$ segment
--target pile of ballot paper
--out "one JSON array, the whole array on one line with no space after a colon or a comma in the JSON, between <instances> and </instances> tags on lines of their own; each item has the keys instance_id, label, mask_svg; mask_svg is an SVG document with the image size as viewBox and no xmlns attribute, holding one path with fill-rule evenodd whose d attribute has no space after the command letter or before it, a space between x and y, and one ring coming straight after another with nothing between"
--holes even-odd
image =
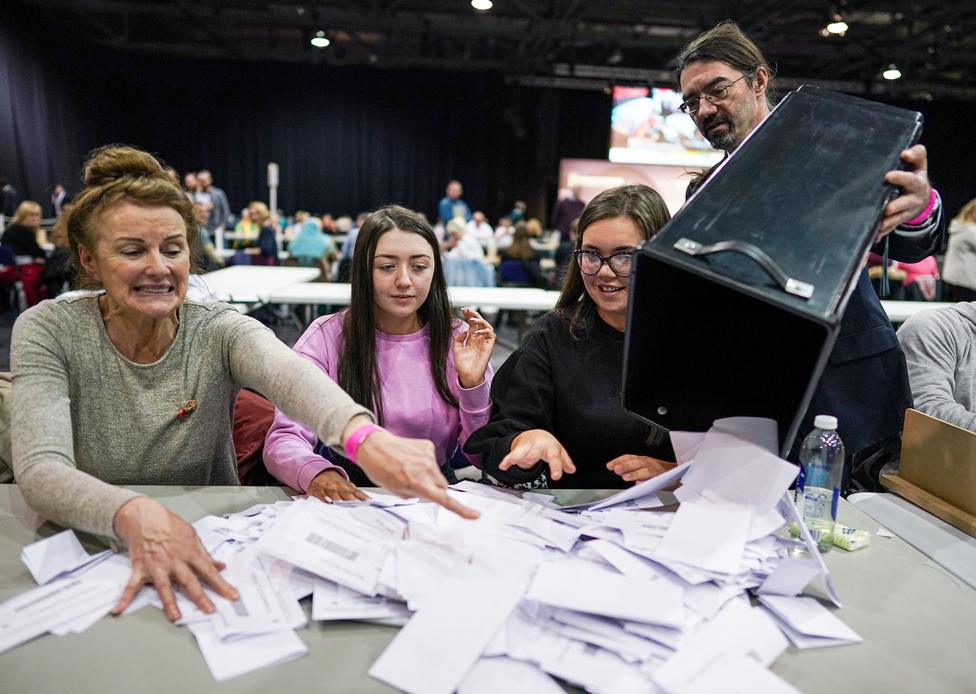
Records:
<instances>
[{"instance_id":1,"label":"pile of ballot paper","mask_svg":"<svg viewBox=\"0 0 976 694\"><path fill-rule=\"evenodd\" d=\"M311 596L311 620L361 620L403 627L368 671L371 676L410 693L560 692L553 676L593 692L721 692L735 682L738 691L785 692L796 691L767 668L792 643L797 649L855 643L862 640L814 598L798 596L810 581L820 575L829 596L840 607L826 569L787 492L797 469L770 452L777 446L774 422L740 418L718 421L708 433L672 433L679 466L672 471L596 503L574 508L560 507L542 493L519 494L466 481L448 492L482 516L469 522L435 505L371 493L369 502L330 504L304 498L261 505L224 517L205 517L193 523L209 553L228 565L224 575L241 593L234 603L210 593L217 610L208 616L180 595L181 624L189 627L213 676L219 681L306 654L307 648L297 632L307 627L307 614L300 601ZM109 612L129 577L128 557L110 552L89 556L69 531L24 548L23 559L40 587L0 605L0 652L46 632L81 632ZM160 604L153 588L145 587L129 611ZM679 483L677 507L663 507L656 493ZM787 525L798 525L804 542L790 540Z\"/></svg>"}]
</instances>

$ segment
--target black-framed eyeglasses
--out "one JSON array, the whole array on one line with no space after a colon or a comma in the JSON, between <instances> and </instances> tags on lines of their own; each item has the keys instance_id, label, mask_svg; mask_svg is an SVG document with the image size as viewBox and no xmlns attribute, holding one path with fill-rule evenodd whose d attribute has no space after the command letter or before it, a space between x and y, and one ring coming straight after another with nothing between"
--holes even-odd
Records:
<instances>
[{"instance_id":1,"label":"black-framed eyeglasses","mask_svg":"<svg viewBox=\"0 0 976 694\"><path fill-rule=\"evenodd\" d=\"M621 277L626 277L631 274L632 260L632 251L620 251L605 257L594 251L582 250L575 250L574 254L582 273L588 275L597 275L604 264L608 265L614 274Z\"/></svg>"},{"instance_id":2,"label":"black-framed eyeglasses","mask_svg":"<svg viewBox=\"0 0 976 694\"><path fill-rule=\"evenodd\" d=\"M753 69L739 78L724 86L702 93L700 97L693 97L688 99L680 104L679 110L689 115L695 115L698 111L700 107L700 100L704 99L713 104L720 102L727 98L730 89L738 82L753 74L756 71Z\"/></svg>"}]
</instances>

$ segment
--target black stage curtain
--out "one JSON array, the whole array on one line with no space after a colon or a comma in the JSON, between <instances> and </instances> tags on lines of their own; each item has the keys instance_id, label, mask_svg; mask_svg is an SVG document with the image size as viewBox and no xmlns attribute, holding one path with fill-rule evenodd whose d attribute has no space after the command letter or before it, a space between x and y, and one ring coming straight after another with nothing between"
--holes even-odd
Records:
<instances>
[{"instance_id":1,"label":"black stage curtain","mask_svg":"<svg viewBox=\"0 0 976 694\"><path fill-rule=\"evenodd\" d=\"M281 166L279 206L290 212L298 208L349 215L394 201L434 215L448 179L457 177L465 184L465 198L473 209L483 209L493 219L510 211L516 198L528 200L531 214L545 217L556 194L559 157L605 158L608 144L610 99L601 93L531 89L505 83L502 77L432 72L339 69L326 66L162 59L118 53L89 45L47 41L43 47L30 39L25 23L0 22L0 175L10 177L22 195L46 202L49 187L60 180L71 192L80 188L79 173L84 153L107 142L129 142L153 151L181 172L208 167L237 210L256 198L267 200L266 164L273 160Z\"/></svg>"},{"instance_id":2,"label":"black stage curtain","mask_svg":"<svg viewBox=\"0 0 976 694\"><path fill-rule=\"evenodd\" d=\"M610 97L601 92L528 88L506 83L503 77L457 73L342 69L325 66L167 59L120 53L78 42L56 26L41 29L0 3L0 176L9 177L22 195L49 205L47 190L57 181L75 192L85 152L107 142L127 142L152 150L181 172L208 167L237 210L253 199L267 199L265 164L275 160L281 167L280 207L290 212L298 208L351 215L392 201L434 214L448 178L462 179L468 204L494 218L508 212L517 198L528 201L530 214L546 219L555 196L560 158L605 158L608 146ZM926 119L923 141L929 148L931 175L951 216L976 193L976 142L970 137L973 102L898 103L922 111Z\"/></svg>"}]
</instances>

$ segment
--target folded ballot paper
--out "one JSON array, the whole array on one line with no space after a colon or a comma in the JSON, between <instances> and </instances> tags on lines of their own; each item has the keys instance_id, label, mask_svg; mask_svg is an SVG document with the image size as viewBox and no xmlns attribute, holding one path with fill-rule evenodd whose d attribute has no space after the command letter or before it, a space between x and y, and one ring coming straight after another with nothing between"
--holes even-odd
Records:
<instances>
[{"instance_id":1,"label":"folded ballot paper","mask_svg":"<svg viewBox=\"0 0 976 694\"><path fill-rule=\"evenodd\" d=\"M464 481L448 494L481 512L479 521L467 521L435 505L376 494L367 502L339 506L304 498L258 505L228 516L202 518L193 524L210 554L228 565L224 575L240 590L240 600L230 602L210 593L217 610L208 616L180 595L181 621L194 635L206 667L218 682L302 656L308 651L300 635L303 629L326 629L336 620L359 620L402 628L368 671L370 676L411 694L559 691L557 679L593 692L795 692L768 668L791 642L797 649L852 644L861 638L818 601L799 595L819 575L839 607L826 569L787 492L797 468L775 456L776 425L768 420L720 419L707 433L672 432L679 463L676 469L592 504L568 509L541 493L524 494ZM23 560L41 587L0 605L0 652L42 634L83 630L108 613L129 576L129 559L121 553L93 562L70 531L24 548ZM679 507L662 506L656 493L678 485ZM809 553L800 553L785 528L798 523ZM160 604L153 588L146 587L131 609Z\"/></svg>"}]
</instances>

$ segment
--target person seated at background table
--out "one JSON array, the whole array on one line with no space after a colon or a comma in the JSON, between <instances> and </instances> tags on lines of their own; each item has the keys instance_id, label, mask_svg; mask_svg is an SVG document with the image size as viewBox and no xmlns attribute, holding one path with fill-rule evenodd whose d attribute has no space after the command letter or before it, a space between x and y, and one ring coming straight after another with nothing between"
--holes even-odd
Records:
<instances>
[{"instance_id":1,"label":"person seated at background table","mask_svg":"<svg viewBox=\"0 0 976 694\"><path fill-rule=\"evenodd\" d=\"M500 284L516 284L535 287L541 287L545 285L539 263L538 254L532 247L530 243L530 237L527 222L518 222L515 226L512 242L509 246L501 251Z\"/></svg>"},{"instance_id":2,"label":"person seated at background table","mask_svg":"<svg viewBox=\"0 0 976 694\"><path fill-rule=\"evenodd\" d=\"M158 502L118 485L238 485L231 431L234 402L240 387L259 389L299 421L309 422L322 440L345 449L375 481L397 493L431 498L467 516L473 515L448 497L430 442L402 438L373 425L371 415L310 363L298 357L264 326L225 304L201 304L185 300L197 223L189 199L170 181L153 155L131 147L111 146L92 152L84 168L85 189L77 196L67 222L72 258L82 284L102 290L44 302L20 315L13 328L11 356L14 402L11 422L14 476L27 503L42 516L64 526L115 538L128 547L133 574L113 613L120 614L143 584L154 583L169 619L180 617L171 587L174 582L206 613L215 609L201 589L201 580L225 597L235 600L237 592L218 575L221 565L208 555L192 527Z\"/></svg>"},{"instance_id":3,"label":"person seated at background table","mask_svg":"<svg viewBox=\"0 0 976 694\"><path fill-rule=\"evenodd\" d=\"M350 308L315 320L293 348L329 376L375 414L377 420L395 434L431 440L443 474L453 476L450 462L458 445L463 445L470 433L488 421L492 372L490 358L496 337L490 325L475 310L463 309L468 326L453 317L436 238L428 223L414 211L393 205L372 212L360 229L352 262ZM327 501L366 498L355 486L371 484L358 468L340 460L337 466L324 457L318 434L279 410L265 442L264 461L268 470L284 484ZM472 463L480 464L480 456L467 456Z\"/></svg>"},{"instance_id":4,"label":"person seated at background table","mask_svg":"<svg viewBox=\"0 0 976 694\"><path fill-rule=\"evenodd\" d=\"M54 247L46 261L41 278L46 290L46 298L53 298L64 292L73 282L75 274L70 262L70 252L66 224L66 215L74 205L70 201L62 205L62 214L52 228L50 235L50 239Z\"/></svg>"},{"instance_id":5,"label":"person seated at background table","mask_svg":"<svg viewBox=\"0 0 976 694\"><path fill-rule=\"evenodd\" d=\"M501 217L494 231L494 240L496 248L499 250L506 248L510 245L513 239L515 229L510 218L506 217Z\"/></svg>"},{"instance_id":6,"label":"person seated at background table","mask_svg":"<svg viewBox=\"0 0 976 694\"><path fill-rule=\"evenodd\" d=\"M200 202L193 202L193 208L194 216L198 224L198 229L196 248L192 249L195 256L199 259L202 269L208 272L224 267L224 260L216 250L209 230L206 225L209 218L209 210L205 204Z\"/></svg>"},{"instance_id":7,"label":"person seated at background table","mask_svg":"<svg viewBox=\"0 0 976 694\"><path fill-rule=\"evenodd\" d=\"M443 249L449 257L473 260L483 260L485 255L484 250L478 241L467 229L467 224L462 217L456 217L447 223L446 228L447 238L443 245Z\"/></svg>"},{"instance_id":8,"label":"person seated at background table","mask_svg":"<svg viewBox=\"0 0 976 694\"><path fill-rule=\"evenodd\" d=\"M46 254L40 243L47 243L47 237L41 226L41 205L32 201L23 201L17 208L11 224L6 227L0 240L0 244L7 246L14 257L3 259L10 265L16 264L16 276L20 281L23 291L23 296L27 306L32 306L45 297L46 289L42 278L46 262ZM31 258L30 262L23 262L27 258Z\"/></svg>"},{"instance_id":9,"label":"person seated at background table","mask_svg":"<svg viewBox=\"0 0 976 694\"><path fill-rule=\"evenodd\" d=\"M25 200L19 204L9 224L4 230L0 240L0 244L8 245L16 256L30 256L36 264L45 262L46 254L40 244L47 242L47 236L41 227L41 206L33 201Z\"/></svg>"},{"instance_id":10,"label":"person seated at background table","mask_svg":"<svg viewBox=\"0 0 976 694\"><path fill-rule=\"evenodd\" d=\"M467 234L473 238L484 248L488 248L494 239L494 231L488 222L484 212L479 210L474 212L471 220L467 222L466 226Z\"/></svg>"},{"instance_id":11,"label":"person seated at background table","mask_svg":"<svg viewBox=\"0 0 976 694\"><path fill-rule=\"evenodd\" d=\"M309 217L302 225L301 229L289 246L289 254L299 265L309 267L320 267L322 271L322 276L327 279L331 277L330 270L332 262L339 257L335 242L321 230L321 221L315 217Z\"/></svg>"},{"instance_id":12,"label":"person seated at background table","mask_svg":"<svg viewBox=\"0 0 976 694\"><path fill-rule=\"evenodd\" d=\"M245 247L257 239L260 228L255 221L251 219L250 207L242 209L239 221L235 224L234 231L237 236L234 243L234 248ZM207 210L209 216L209 207Z\"/></svg>"},{"instance_id":13,"label":"person seated at background table","mask_svg":"<svg viewBox=\"0 0 976 694\"><path fill-rule=\"evenodd\" d=\"M918 312L909 318L898 330L897 335L905 355L915 409L929 415L976 433L976 302L961 302L950 306Z\"/></svg>"},{"instance_id":14,"label":"person seated at background table","mask_svg":"<svg viewBox=\"0 0 976 694\"><path fill-rule=\"evenodd\" d=\"M520 347L501 366L492 384L492 414L490 422L470 436L464 451L484 455L483 469L503 484L524 484L582 488L617 488L655 476L673 466L656 456L672 457L663 431L625 412L622 405L622 367L632 253L641 243L653 237L671 217L659 194L644 185L628 185L603 191L586 206L580 218L575 260L566 276L556 308L538 319Z\"/></svg>"},{"instance_id":15,"label":"person seated at background table","mask_svg":"<svg viewBox=\"0 0 976 694\"><path fill-rule=\"evenodd\" d=\"M251 263L258 265L278 265L278 247L276 235L277 224L265 203L258 201L252 201L248 207L250 219L259 229L257 237L257 252L251 257Z\"/></svg>"},{"instance_id":16,"label":"person seated at background table","mask_svg":"<svg viewBox=\"0 0 976 694\"><path fill-rule=\"evenodd\" d=\"M945 299L951 301L976 301L976 199L972 199L965 205L951 222L948 229L949 237L943 265L943 294Z\"/></svg>"}]
</instances>

